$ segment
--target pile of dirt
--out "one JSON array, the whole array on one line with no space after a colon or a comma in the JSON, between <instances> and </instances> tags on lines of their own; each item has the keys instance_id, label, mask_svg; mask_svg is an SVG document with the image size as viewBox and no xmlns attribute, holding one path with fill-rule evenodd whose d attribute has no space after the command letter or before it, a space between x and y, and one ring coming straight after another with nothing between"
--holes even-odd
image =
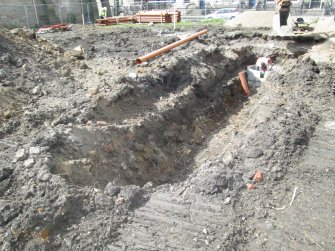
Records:
<instances>
[{"instance_id":1,"label":"pile of dirt","mask_svg":"<svg viewBox=\"0 0 335 251\"><path fill-rule=\"evenodd\" d=\"M274 11L246 11L244 12L243 12L235 18L231 20L227 21L226 25L231 27L235 27L235 26L260 28L260 27L265 28L270 28L272 27L273 17L275 13Z\"/></svg>"},{"instance_id":2,"label":"pile of dirt","mask_svg":"<svg viewBox=\"0 0 335 251\"><path fill-rule=\"evenodd\" d=\"M120 28L83 27L75 26L74 31L55 34L46 34L37 38L1 29L0 42L1 69L6 73L1 76L1 116L0 149L2 153L0 175L0 247L4 250L218 250L247 249L266 250L292 246L286 235L275 227L285 220L275 213L285 204L295 185L301 187L309 180L299 176L307 170L303 163L304 154L325 110L331 110L335 102L329 91L334 66L327 62L317 63L307 52L323 41L319 37L278 39L260 31L211 27L207 35L144 64L134 65L135 58L169 43L197 30L180 30L176 32L158 27ZM248 98L243 95L237 74L265 54L274 55L277 70L259 88L251 87L252 95ZM326 249L331 248L331 236L316 235L305 241L297 235L294 244L299 250L316 244ZM262 170L265 178L250 192L246 188L256 170ZM334 174L334 169L328 168L327 182ZM317 221L314 226L320 227L322 222ZM325 206L325 210L331 211L331 207ZM274 244L275 234L279 236Z\"/></svg>"}]
</instances>

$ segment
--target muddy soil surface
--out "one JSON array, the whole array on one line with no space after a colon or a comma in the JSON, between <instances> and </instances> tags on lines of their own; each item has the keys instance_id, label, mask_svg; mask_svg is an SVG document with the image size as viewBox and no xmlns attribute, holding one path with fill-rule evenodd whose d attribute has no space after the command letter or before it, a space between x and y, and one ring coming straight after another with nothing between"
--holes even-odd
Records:
<instances>
[{"instance_id":1,"label":"muddy soil surface","mask_svg":"<svg viewBox=\"0 0 335 251\"><path fill-rule=\"evenodd\" d=\"M0 30L0 107L1 111L0 144L0 246L2 250L300 250L333 250L335 246L334 183L335 117L334 96L331 91L334 80L334 66L326 51L331 49L328 39L317 36L279 38L270 35L268 30L231 29L208 27L208 34L146 63L135 65L135 58L205 28L199 27L175 31L159 27L100 28L75 26L72 32L40 35L37 39L29 32ZM265 54L271 54L275 60L275 69L270 77L259 86L251 86L251 97L244 97L237 74ZM265 178L249 191L246 184L251 184L253 175L258 170L263 172ZM81 50L72 50L80 45Z\"/></svg>"}]
</instances>

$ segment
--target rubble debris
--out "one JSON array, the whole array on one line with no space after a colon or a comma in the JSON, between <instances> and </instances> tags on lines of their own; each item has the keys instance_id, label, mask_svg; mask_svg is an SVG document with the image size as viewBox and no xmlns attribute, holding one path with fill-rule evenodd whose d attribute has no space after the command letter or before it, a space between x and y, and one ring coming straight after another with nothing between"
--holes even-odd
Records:
<instances>
[{"instance_id":1,"label":"rubble debris","mask_svg":"<svg viewBox=\"0 0 335 251\"><path fill-rule=\"evenodd\" d=\"M207 235L210 233L208 231L207 228L204 228L203 231L204 234Z\"/></svg>"},{"instance_id":2,"label":"rubble debris","mask_svg":"<svg viewBox=\"0 0 335 251\"><path fill-rule=\"evenodd\" d=\"M22 38L26 39L31 40L36 38L36 34L35 34L34 30L30 29L20 28L15 28L10 31L11 33L16 35Z\"/></svg>"},{"instance_id":3,"label":"rubble debris","mask_svg":"<svg viewBox=\"0 0 335 251\"><path fill-rule=\"evenodd\" d=\"M43 240L47 240L49 236L49 230L47 228L43 228L40 233L40 236Z\"/></svg>"},{"instance_id":4,"label":"rubble debris","mask_svg":"<svg viewBox=\"0 0 335 251\"><path fill-rule=\"evenodd\" d=\"M39 95L41 92L41 87L39 86L35 86L32 91L32 94L35 95Z\"/></svg>"},{"instance_id":5,"label":"rubble debris","mask_svg":"<svg viewBox=\"0 0 335 251\"><path fill-rule=\"evenodd\" d=\"M255 182L259 182L263 181L264 176L263 172L259 171L256 171L253 177L253 180L257 181Z\"/></svg>"},{"instance_id":6,"label":"rubble debris","mask_svg":"<svg viewBox=\"0 0 335 251\"><path fill-rule=\"evenodd\" d=\"M231 197L227 197L224 201L225 206L226 205L231 203Z\"/></svg>"},{"instance_id":7,"label":"rubble debris","mask_svg":"<svg viewBox=\"0 0 335 251\"><path fill-rule=\"evenodd\" d=\"M51 33L63 31L70 31L72 27L72 24L54 24L56 25L45 26L38 29L36 33L38 34Z\"/></svg>"},{"instance_id":8,"label":"rubble debris","mask_svg":"<svg viewBox=\"0 0 335 251\"><path fill-rule=\"evenodd\" d=\"M39 146L35 147L30 147L29 150L29 154L31 155L35 155L41 153L41 147L37 147Z\"/></svg>"},{"instance_id":9,"label":"rubble debris","mask_svg":"<svg viewBox=\"0 0 335 251\"><path fill-rule=\"evenodd\" d=\"M251 181L247 181L249 182L246 184L247 189L250 191L250 190L254 190L256 187L256 186L255 182Z\"/></svg>"},{"instance_id":10,"label":"rubble debris","mask_svg":"<svg viewBox=\"0 0 335 251\"><path fill-rule=\"evenodd\" d=\"M129 72L129 77L133 79L136 79L137 78L137 74L135 72L131 72L130 74Z\"/></svg>"},{"instance_id":11,"label":"rubble debris","mask_svg":"<svg viewBox=\"0 0 335 251\"><path fill-rule=\"evenodd\" d=\"M19 149L16 153L14 158L14 162L21 161L25 159L27 155L26 151L24 150L26 149Z\"/></svg>"},{"instance_id":12,"label":"rubble debris","mask_svg":"<svg viewBox=\"0 0 335 251\"><path fill-rule=\"evenodd\" d=\"M264 176L263 172L259 171L257 171L250 177L249 178L246 185L248 190L252 190L256 188L256 183L258 183L262 181Z\"/></svg>"},{"instance_id":13,"label":"rubble debris","mask_svg":"<svg viewBox=\"0 0 335 251\"><path fill-rule=\"evenodd\" d=\"M82 46L80 45L76 46L73 50L68 50L64 52L64 56L67 57L73 57L79 59L85 59L84 54L84 50ZM66 69L66 72L70 72L70 70L68 69ZM69 75L63 73L64 76Z\"/></svg>"},{"instance_id":14,"label":"rubble debris","mask_svg":"<svg viewBox=\"0 0 335 251\"><path fill-rule=\"evenodd\" d=\"M121 197L120 197L116 199L115 204L116 205L118 206L123 204L125 202L125 198Z\"/></svg>"},{"instance_id":15,"label":"rubble debris","mask_svg":"<svg viewBox=\"0 0 335 251\"><path fill-rule=\"evenodd\" d=\"M3 117L6 119L10 119L12 116L12 112L9 110L8 110L3 113Z\"/></svg>"},{"instance_id":16,"label":"rubble debris","mask_svg":"<svg viewBox=\"0 0 335 251\"><path fill-rule=\"evenodd\" d=\"M96 124L96 126L102 127L103 126L107 126L108 123L105 121L97 121Z\"/></svg>"},{"instance_id":17,"label":"rubble debris","mask_svg":"<svg viewBox=\"0 0 335 251\"><path fill-rule=\"evenodd\" d=\"M24 167L27 167L28 168L32 166L35 162L36 161L32 158L25 160L24 163Z\"/></svg>"}]
</instances>

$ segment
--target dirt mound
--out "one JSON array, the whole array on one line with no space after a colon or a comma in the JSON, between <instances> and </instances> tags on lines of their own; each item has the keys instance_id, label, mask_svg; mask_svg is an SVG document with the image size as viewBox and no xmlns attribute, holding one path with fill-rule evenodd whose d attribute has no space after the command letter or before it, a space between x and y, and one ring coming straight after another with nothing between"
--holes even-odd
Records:
<instances>
[{"instance_id":1,"label":"dirt mound","mask_svg":"<svg viewBox=\"0 0 335 251\"><path fill-rule=\"evenodd\" d=\"M334 65L316 62L307 54L309 50L322 41L318 38L285 38L278 40L264 32L241 29L230 30L213 28L207 35L180 47L152 61L139 65L134 64L135 58L178 39L178 36L196 32L181 30L176 33L159 27L120 29L75 26L73 32L44 35L35 39L11 34L5 29L0 37L0 55L2 68L6 73L1 80L1 108L11 113L1 113L0 149L2 153L0 173L0 247L4 250L122 250L225 250L253 248L259 250L275 249L287 242L287 236L277 228L276 210L286 203L295 182L300 188L308 180L303 176L297 179L306 170L300 163L318 123L323 117L323 112L334 107L330 89ZM277 71L259 87L251 87L252 95L248 98L243 95L237 73L266 53L274 55ZM250 183L255 170L261 170L266 177L253 191L247 191L245 183ZM332 246L328 236L320 242L320 234L310 240L325 248ZM310 246L311 241L306 242L297 234L299 250ZM275 237L268 229L281 236L274 242ZM333 170L328 168L328 173L333 175ZM293 232L294 226L286 225Z\"/></svg>"},{"instance_id":2,"label":"dirt mound","mask_svg":"<svg viewBox=\"0 0 335 251\"><path fill-rule=\"evenodd\" d=\"M229 26L233 27L237 26L246 27L264 27L271 28L272 26L273 21L274 11L244 11L234 19L227 21L226 25Z\"/></svg>"}]
</instances>

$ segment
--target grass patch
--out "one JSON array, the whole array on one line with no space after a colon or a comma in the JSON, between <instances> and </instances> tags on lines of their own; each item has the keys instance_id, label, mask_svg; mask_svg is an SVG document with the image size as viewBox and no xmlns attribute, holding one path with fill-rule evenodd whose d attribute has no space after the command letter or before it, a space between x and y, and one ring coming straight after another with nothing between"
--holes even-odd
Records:
<instances>
[{"instance_id":1,"label":"grass patch","mask_svg":"<svg viewBox=\"0 0 335 251\"><path fill-rule=\"evenodd\" d=\"M215 19L209 18L211 19L206 19L202 20L202 23L216 25L220 25L225 23L224 19L220 19L220 18Z\"/></svg>"},{"instance_id":2,"label":"grass patch","mask_svg":"<svg viewBox=\"0 0 335 251\"><path fill-rule=\"evenodd\" d=\"M184 28L188 28L200 26L205 24L206 25L220 25L224 24L225 21L222 19L202 19L204 20L194 21L185 21L177 22L176 24L176 28L182 29ZM172 23L156 23L152 26L150 26L146 23L141 24L127 23L122 23L122 24L107 26L102 26L100 27L107 28L130 28L134 27L143 28L160 27L169 29L173 28L174 24Z\"/></svg>"}]
</instances>

